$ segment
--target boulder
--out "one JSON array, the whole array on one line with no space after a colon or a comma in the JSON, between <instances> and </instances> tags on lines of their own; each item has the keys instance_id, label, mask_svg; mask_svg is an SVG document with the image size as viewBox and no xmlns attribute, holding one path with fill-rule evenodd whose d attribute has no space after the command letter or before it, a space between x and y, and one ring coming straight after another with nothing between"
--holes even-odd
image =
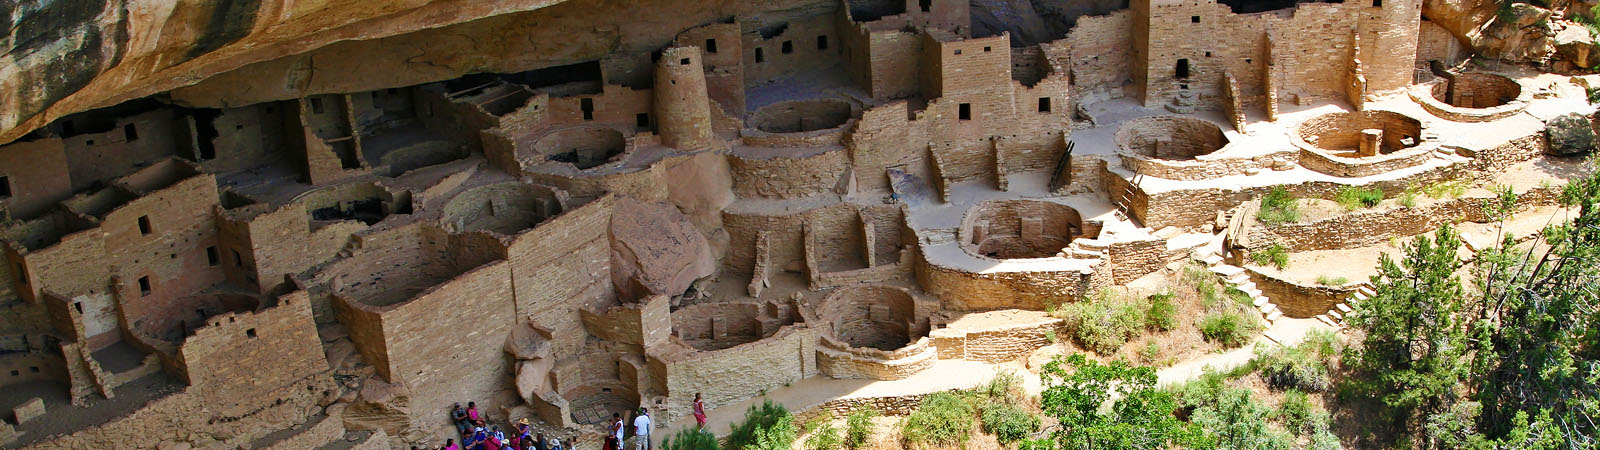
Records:
<instances>
[{"instance_id":1,"label":"boulder","mask_svg":"<svg viewBox=\"0 0 1600 450\"><path fill-rule=\"evenodd\" d=\"M546 359L550 357L551 351L551 340L552 336L550 332L533 326L531 324L523 323L513 327L505 343L504 350L519 360Z\"/></svg>"},{"instance_id":2,"label":"boulder","mask_svg":"<svg viewBox=\"0 0 1600 450\"><path fill-rule=\"evenodd\" d=\"M346 429L351 431L366 430L382 430L392 434L400 434L410 426L410 392L403 384L389 383L378 377L373 377L365 380L355 401L346 408L343 417Z\"/></svg>"},{"instance_id":3,"label":"boulder","mask_svg":"<svg viewBox=\"0 0 1600 450\"><path fill-rule=\"evenodd\" d=\"M1477 53L1485 56L1517 62L1543 62L1549 59L1555 52L1556 33L1549 23L1552 11L1525 3L1513 3L1505 14L1497 14L1481 29L1481 33L1470 35L1472 46Z\"/></svg>"},{"instance_id":4,"label":"boulder","mask_svg":"<svg viewBox=\"0 0 1600 450\"><path fill-rule=\"evenodd\" d=\"M1576 113L1572 113L1551 119L1546 125L1545 133L1548 145L1546 150L1546 154L1557 155L1578 155L1590 152L1596 147L1596 135L1591 122L1586 116Z\"/></svg>"},{"instance_id":5,"label":"boulder","mask_svg":"<svg viewBox=\"0 0 1600 450\"><path fill-rule=\"evenodd\" d=\"M1570 24L1555 34L1554 41L1555 49L1561 58L1578 66L1587 68L1593 64L1590 60L1594 47L1594 41L1592 35L1586 27L1574 24Z\"/></svg>"},{"instance_id":6,"label":"boulder","mask_svg":"<svg viewBox=\"0 0 1600 450\"><path fill-rule=\"evenodd\" d=\"M533 403L537 393L549 388L550 372L553 366L553 361L548 358L542 358L529 361L523 361L518 365L515 383L518 395L527 403Z\"/></svg>"},{"instance_id":7,"label":"boulder","mask_svg":"<svg viewBox=\"0 0 1600 450\"><path fill-rule=\"evenodd\" d=\"M611 274L615 285L623 298L635 299L657 294L675 296L684 292L695 280L712 274L715 269L715 261L707 240L676 207L665 203L648 203L629 198L618 198L611 221Z\"/></svg>"},{"instance_id":8,"label":"boulder","mask_svg":"<svg viewBox=\"0 0 1600 450\"><path fill-rule=\"evenodd\" d=\"M345 367L346 360L350 358L361 359L356 355L357 350L352 341L346 339L334 341L326 345L326 357L330 367L337 369Z\"/></svg>"}]
</instances>

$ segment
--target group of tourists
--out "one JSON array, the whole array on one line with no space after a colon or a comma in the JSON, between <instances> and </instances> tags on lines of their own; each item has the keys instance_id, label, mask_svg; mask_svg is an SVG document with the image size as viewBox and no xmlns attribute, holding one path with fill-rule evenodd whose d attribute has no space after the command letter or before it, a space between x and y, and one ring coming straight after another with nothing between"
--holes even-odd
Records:
<instances>
[{"instance_id":1,"label":"group of tourists","mask_svg":"<svg viewBox=\"0 0 1600 450\"><path fill-rule=\"evenodd\" d=\"M571 437L564 441L555 437L547 437L542 433L536 432L525 417L514 423L509 434L497 425L490 426L479 412L475 402L468 402L464 409L459 402L453 405L450 416L460 436L459 444L456 439L448 439L439 450L571 450L575 448L576 436ZM603 450L629 450L628 441L632 440L631 450L652 450L650 437L653 421L647 408L639 407L630 424L624 421L622 413L614 413L608 425ZM693 402L693 415L699 428L705 428L707 418L701 395L696 392ZM419 450L414 445L411 450Z\"/></svg>"},{"instance_id":2,"label":"group of tourists","mask_svg":"<svg viewBox=\"0 0 1600 450\"><path fill-rule=\"evenodd\" d=\"M489 426L478 410L474 402L469 402L464 409L459 403L453 405L450 416L460 436L459 444L455 439L447 439L441 450L569 450L575 447L575 437L564 441L555 437L546 437L543 433L535 432L528 419L524 418L512 424L512 429L509 434L497 425Z\"/></svg>"}]
</instances>

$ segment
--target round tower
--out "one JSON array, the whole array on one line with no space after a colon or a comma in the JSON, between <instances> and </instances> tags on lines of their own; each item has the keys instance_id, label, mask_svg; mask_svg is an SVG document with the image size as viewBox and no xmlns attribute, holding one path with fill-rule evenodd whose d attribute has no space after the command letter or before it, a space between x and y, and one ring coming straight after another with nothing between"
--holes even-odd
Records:
<instances>
[{"instance_id":1,"label":"round tower","mask_svg":"<svg viewBox=\"0 0 1600 450\"><path fill-rule=\"evenodd\" d=\"M658 133L663 144L674 148L687 149L701 148L710 145L712 138L709 101L700 48L691 46L675 46L663 50L655 71L654 88L654 108Z\"/></svg>"}]
</instances>

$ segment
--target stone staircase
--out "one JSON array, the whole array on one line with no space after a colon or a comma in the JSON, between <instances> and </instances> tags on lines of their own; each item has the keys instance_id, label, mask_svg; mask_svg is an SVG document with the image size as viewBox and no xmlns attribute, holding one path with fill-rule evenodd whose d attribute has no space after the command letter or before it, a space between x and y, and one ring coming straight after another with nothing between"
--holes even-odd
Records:
<instances>
[{"instance_id":1,"label":"stone staircase","mask_svg":"<svg viewBox=\"0 0 1600 450\"><path fill-rule=\"evenodd\" d=\"M1088 259L1105 258L1109 247L1109 242L1099 239L1079 238L1073 240L1056 255L1060 257L1070 259Z\"/></svg>"},{"instance_id":2,"label":"stone staircase","mask_svg":"<svg viewBox=\"0 0 1600 450\"><path fill-rule=\"evenodd\" d=\"M1353 311L1353 306L1358 303L1372 297L1375 293L1374 287L1369 283L1364 282L1359 285L1357 290L1347 298L1344 302L1337 304L1325 314L1317 315L1316 319L1335 328L1341 329L1345 327L1345 317Z\"/></svg>"},{"instance_id":3,"label":"stone staircase","mask_svg":"<svg viewBox=\"0 0 1600 450\"><path fill-rule=\"evenodd\" d=\"M1267 298L1257 286L1250 279L1248 274L1244 268L1225 264L1216 264L1209 269L1221 278L1225 286L1232 287L1246 293L1250 296L1253 305L1269 325L1284 317L1281 310Z\"/></svg>"}]
</instances>

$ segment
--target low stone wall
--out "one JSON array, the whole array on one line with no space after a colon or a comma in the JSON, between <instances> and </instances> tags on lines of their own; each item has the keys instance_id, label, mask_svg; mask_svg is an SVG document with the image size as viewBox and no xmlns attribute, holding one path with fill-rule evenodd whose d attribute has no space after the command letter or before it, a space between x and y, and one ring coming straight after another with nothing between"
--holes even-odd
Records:
<instances>
[{"instance_id":1,"label":"low stone wall","mask_svg":"<svg viewBox=\"0 0 1600 450\"><path fill-rule=\"evenodd\" d=\"M1061 334L1064 322L1058 318L1029 324L1017 324L992 329L978 330L968 330L945 328L934 330L929 334L938 350L940 359L961 359L994 363L1006 362L1026 358L1034 351L1051 343L1047 333Z\"/></svg>"},{"instance_id":2,"label":"low stone wall","mask_svg":"<svg viewBox=\"0 0 1600 450\"><path fill-rule=\"evenodd\" d=\"M1293 252L1355 248L1382 244L1395 237L1406 237L1429 232L1444 224L1452 224L1467 221L1481 223L1492 220L1485 208L1488 197L1467 197L1442 201L1410 208L1402 207L1357 211L1313 222L1284 224L1272 227L1252 226L1246 231L1244 242L1236 243L1250 252L1278 243ZM1519 194L1516 207L1518 211L1540 206L1558 204L1559 188L1547 188L1535 188Z\"/></svg>"},{"instance_id":3,"label":"low stone wall","mask_svg":"<svg viewBox=\"0 0 1600 450\"><path fill-rule=\"evenodd\" d=\"M805 423L815 418L827 415L837 418L845 417L854 412L870 408L885 416L901 416L908 415L919 407L923 399L932 393L896 396L872 397L840 399L832 400L810 408L794 413L796 422Z\"/></svg>"},{"instance_id":4,"label":"low stone wall","mask_svg":"<svg viewBox=\"0 0 1600 450\"><path fill-rule=\"evenodd\" d=\"M938 353L928 338L923 338L906 347L893 351L883 351L875 349L851 347L827 337L822 337L817 348L817 365L820 372L834 378L849 379L897 380L907 378L933 366L938 359Z\"/></svg>"},{"instance_id":5,"label":"low stone wall","mask_svg":"<svg viewBox=\"0 0 1600 450\"><path fill-rule=\"evenodd\" d=\"M1273 304L1279 308L1285 316L1293 318L1311 318L1325 313L1353 293L1359 285L1353 283L1346 286L1314 286L1301 284L1264 274L1250 267L1245 267L1251 280Z\"/></svg>"},{"instance_id":6,"label":"low stone wall","mask_svg":"<svg viewBox=\"0 0 1600 450\"><path fill-rule=\"evenodd\" d=\"M1078 300L1081 296L1085 285L1091 284L1093 275L1105 272L1102 276L1108 276L1104 261L1096 262L1087 273L1079 270L1061 271L977 273L935 264L923 257L918 260L916 267L917 279L924 290L940 299L946 308L954 310L983 310L1013 308L1035 310L1043 310L1046 305Z\"/></svg>"},{"instance_id":7,"label":"low stone wall","mask_svg":"<svg viewBox=\"0 0 1600 450\"><path fill-rule=\"evenodd\" d=\"M1370 176L1416 166L1428 161L1439 145L1431 143L1425 143L1418 146L1378 156L1356 158L1336 156L1318 149L1301 148L1299 161L1302 166L1315 171L1335 176L1352 178Z\"/></svg>"},{"instance_id":8,"label":"low stone wall","mask_svg":"<svg viewBox=\"0 0 1600 450\"><path fill-rule=\"evenodd\" d=\"M1277 170L1286 170L1292 168L1299 157L1294 151L1284 151L1250 158L1230 157L1223 155L1202 155L1192 160L1171 160L1155 159L1139 155L1119 151L1118 156L1121 160L1123 166L1139 174L1152 177L1175 180L1199 180L1246 174L1254 171Z\"/></svg>"},{"instance_id":9,"label":"low stone wall","mask_svg":"<svg viewBox=\"0 0 1600 450\"><path fill-rule=\"evenodd\" d=\"M1547 143L1542 132L1538 130L1529 130L1529 134L1509 141L1491 149L1473 152L1469 151L1461 151L1474 159L1474 169L1482 171L1501 171L1513 165L1536 158L1543 154L1547 147Z\"/></svg>"}]
</instances>

